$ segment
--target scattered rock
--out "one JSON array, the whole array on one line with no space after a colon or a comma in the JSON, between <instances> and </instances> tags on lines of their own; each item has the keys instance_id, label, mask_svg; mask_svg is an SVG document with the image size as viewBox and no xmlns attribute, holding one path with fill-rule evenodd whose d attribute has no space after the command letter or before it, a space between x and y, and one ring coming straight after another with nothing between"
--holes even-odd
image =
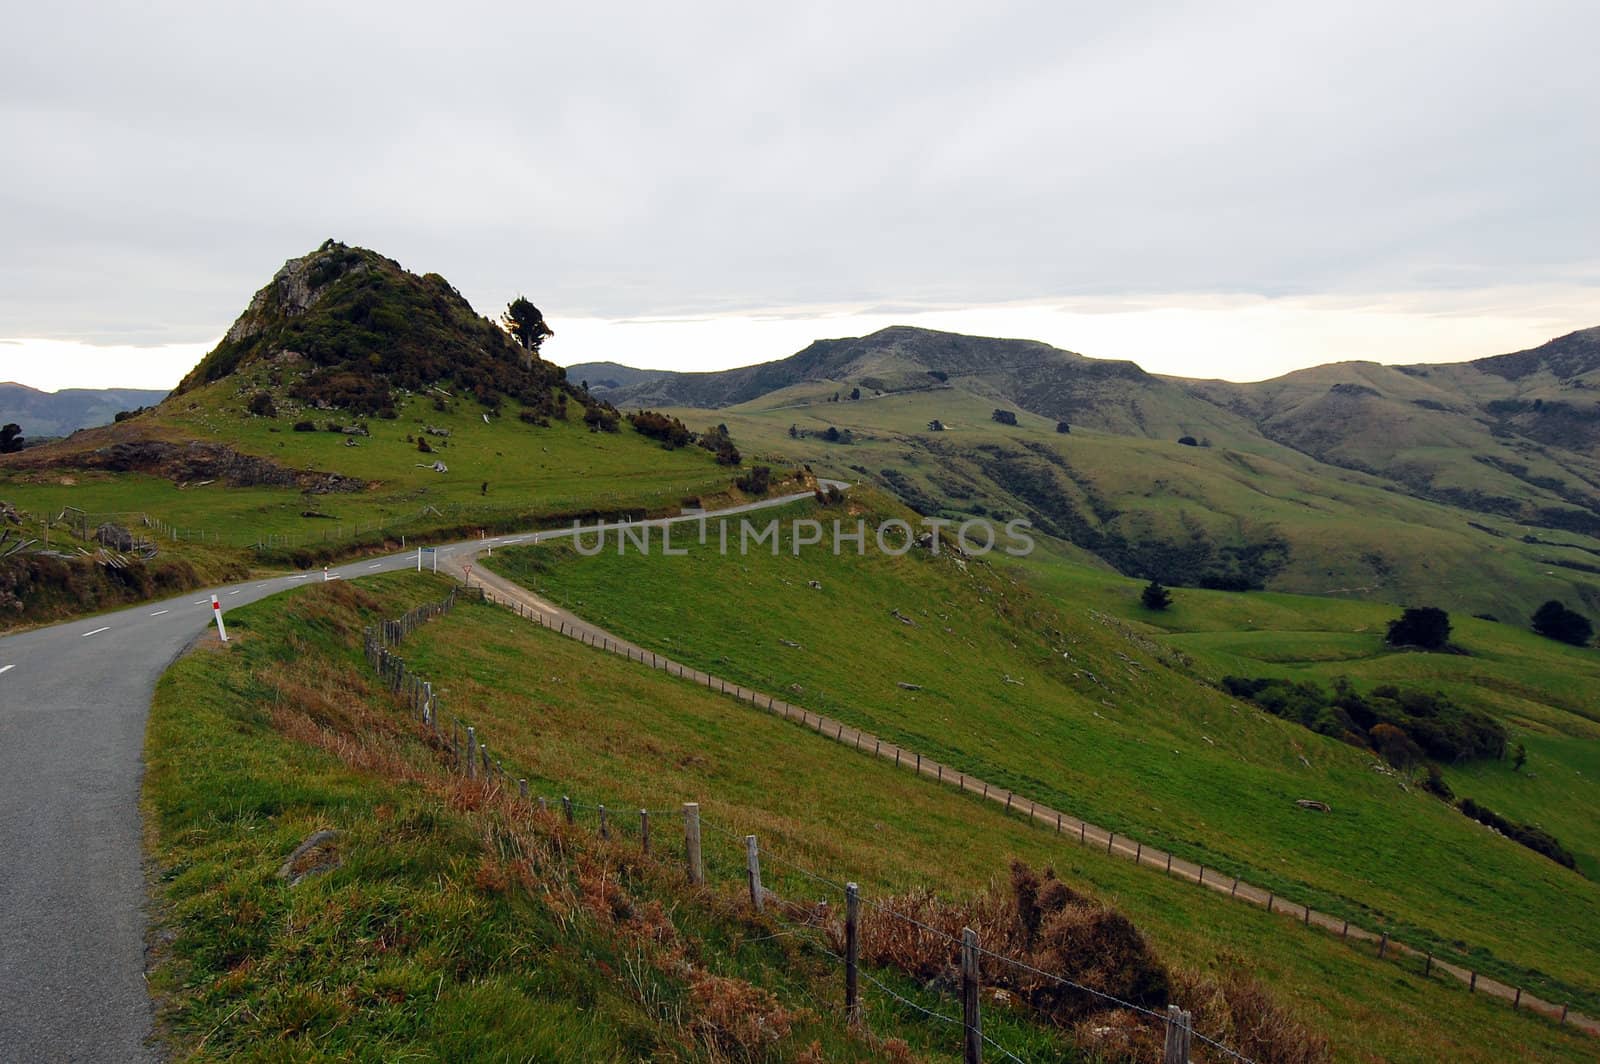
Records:
<instances>
[{"instance_id":1,"label":"scattered rock","mask_svg":"<svg viewBox=\"0 0 1600 1064\"><path fill-rule=\"evenodd\" d=\"M891 616L897 619L903 624L914 627L917 626L914 620L904 615L896 608L890 611Z\"/></svg>"},{"instance_id":2,"label":"scattered rock","mask_svg":"<svg viewBox=\"0 0 1600 1064\"><path fill-rule=\"evenodd\" d=\"M921 685L913 684L905 682L897 682L897 686L902 689L909 691L920 691L923 689Z\"/></svg>"},{"instance_id":3,"label":"scattered rock","mask_svg":"<svg viewBox=\"0 0 1600 1064\"><path fill-rule=\"evenodd\" d=\"M813 580L808 581L808 588L816 590L822 590L822 584L818 581L813 579Z\"/></svg>"},{"instance_id":4,"label":"scattered rock","mask_svg":"<svg viewBox=\"0 0 1600 1064\"><path fill-rule=\"evenodd\" d=\"M95 540L103 546L119 551L131 551L134 546L134 536L127 528L111 523L105 523L98 527L95 534Z\"/></svg>"},{"instance_id":5,"label":"scattered rock","mask_svg":"<svg viewBox=\"0 0 1600 1064\"><path fill-rule=\"evenodd\" d=\"M1299 808L1325 813L1331 813L1331 807L1326 803L1320 801L1307 799L1298 799L1295 803Z\"/></svg>"},{"instance_id":6,"label":"scattered rock","mask_svg":"<svg viewBox=\"0 0 1600 1064\"><path fill-rule=\"evenodd\" d=\"M796 649L803 649L802 645L796 642L786 639L781 638L777 641L783 646Z\"/></svg>"},{"instance_id":7,"label":"scattered rock","mask_svg":"<svg viewBox=\"0 0 1600 1064\"><path fill-rule=\"evenodd\" d=\"M286 881L291 887L311 876L321 874L337 868L341 863L335 843L340 833L333 830L321 830L310 835L294 850L276 873L277 877Z\"/></svg>"}]
</instances>

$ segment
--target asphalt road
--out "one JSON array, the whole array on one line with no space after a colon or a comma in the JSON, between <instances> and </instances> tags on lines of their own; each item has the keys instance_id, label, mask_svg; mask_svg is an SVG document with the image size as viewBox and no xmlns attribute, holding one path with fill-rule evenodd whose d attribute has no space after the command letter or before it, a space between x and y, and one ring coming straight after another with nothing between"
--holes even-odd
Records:
<instances>
[{"instance_id":1,"label":"asphalt road","mask_svg":"<svg viewBox=\"0 0 1600 1064\"><path fill-rule=\"evenodd\" d=\"M213 622L210 595L216 593L225 611L324 578L319 571L241 583L0 638L0 1062L153 1062L151 1005L145 985L146 896L138 806L145 721L159 675ZM494 547L571 536L570 528L456 543L438 548L441 566ZM416 551L334 567L328 575L341 580L415 567ZM717 511L718 516L776 507L811 496L804 492ZM639 522L650 526L697 521L698 514Z\"/></svg>"}]
</instances>

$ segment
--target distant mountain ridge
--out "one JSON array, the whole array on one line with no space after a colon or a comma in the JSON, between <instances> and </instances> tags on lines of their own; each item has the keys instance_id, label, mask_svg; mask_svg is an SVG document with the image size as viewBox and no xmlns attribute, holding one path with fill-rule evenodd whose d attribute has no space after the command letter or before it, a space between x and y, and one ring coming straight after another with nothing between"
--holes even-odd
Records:
<instances>
[{"instance_id":1,"label":"distant mountain ridge","mask_svg":"<svg viewBox=\"0 0 1600 1064\"><path fill-rule=\"evenodd\" d=\"M129 411L160 402L168 393L162 390L121 388L93 389L78 388L47 392L13 382L0 382L0 424L15 423L20 426L25 438L61 437L78 430L111 423L118 412Z\"/></svg>"}]
</instances>

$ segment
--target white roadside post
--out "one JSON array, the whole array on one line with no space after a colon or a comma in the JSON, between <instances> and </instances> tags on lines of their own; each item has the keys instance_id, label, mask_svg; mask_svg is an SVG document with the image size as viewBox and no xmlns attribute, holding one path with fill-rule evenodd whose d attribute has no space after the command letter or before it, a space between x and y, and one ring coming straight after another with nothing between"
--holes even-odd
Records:
<instances>
[{"instance_id":1,"label":"white roadside post","mask_svg":"<svg viewBox=\"0 0 1600 1064\"><path fill-rule=\"evenodd\" d=\"M220 639L224 644L228 641L219 600L217 595L213 594L211 597L211 603Z\"/></svg>"},{"instance_id":2,"label":"white roadside post","mask_svg":"<svg viewBox=\"0 0 1600 1064\"><path fill-rule=\"evenodd\" d=\"M419 545L417 549L416 567L416 571L420 573L422 570L422 549Z\"/></svg>"},{"instance_id":3,"label":"white roadside post","mask_svg":"<svg viewBox=\"0 0 1600 1064\"><path fill-rule=\"evenodd\" d=\"M329 567L325 564L323 571L323 578L324 582L328 582L329 578Z\"/></svg>"}]
</instances>

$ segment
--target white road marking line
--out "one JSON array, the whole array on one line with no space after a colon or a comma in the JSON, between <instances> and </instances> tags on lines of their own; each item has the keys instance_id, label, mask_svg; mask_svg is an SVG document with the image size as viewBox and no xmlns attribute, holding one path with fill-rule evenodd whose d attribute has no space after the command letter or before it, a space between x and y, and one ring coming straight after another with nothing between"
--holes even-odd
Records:
<instances>
[{"instance_id":1,"label":"white road marking line","mask_svg":"<svg viewBox=\"0 0 1600 1064\"><path fill-rule=\"evenodd\" d=\"M372 569L379 568L382 563L375 563L368 566L367 569Z\"/></svg>"},{"instance_id":2,"label":"white road marking line","mask_svg":"<svg viewBox=\"0 0 1600 1064\"><path fill-rule=\"evenodd\" d=\"M267 583L261 583L254 586L258 589L268 586Z\"/></svg>"},{"instance_id":3,"label":"white road marking line","mask_svg":"<svg viewBox=\"0 0 1600 1064\"><path fill-rule=\"evenodd\" d=\"M226 593L230 596L236 595L242 593L242 589L237 589Z\"/></svg>"},{"instance_id":4,"label":"white road marking line","mask_svg":"<svg viewBox=\"0 0 1600 1064\"><path fill-rule=\"evenodd\" d=\"M4 674L6 672L16 667L12 664L10 665L0 666L0 674Z\"/></svg>"},{"instance_id":5,"label":"white road marking line","mask_svg":"<svg viewBox=\"0 0 1600 1064\"><path fill-rule=\"evenodd\" d=\"M190 604L193 605L205 605L209 604L209 599L202 599Z\"/></svg>"},{"instance_id":6,"label":"white road marking line","mask_svg":"<svg viewBox=\"0 0 1600 1064\"><path fill-rule=\"evenodd\" d=\"M110 630L110 626L105 626L88 632L82 633L81 638L91 636Z\"/></svg>"},{"instance_id":7,"label":"white road marking line","mask_svg":"<svg viewBox=\"0 0 1600 1064\"><path fill-rule=\"evenodd\" d=\"M171 611L164 609L151 614L148 616L155 617L165 615Z\"/></svg>"}]
</instances>

